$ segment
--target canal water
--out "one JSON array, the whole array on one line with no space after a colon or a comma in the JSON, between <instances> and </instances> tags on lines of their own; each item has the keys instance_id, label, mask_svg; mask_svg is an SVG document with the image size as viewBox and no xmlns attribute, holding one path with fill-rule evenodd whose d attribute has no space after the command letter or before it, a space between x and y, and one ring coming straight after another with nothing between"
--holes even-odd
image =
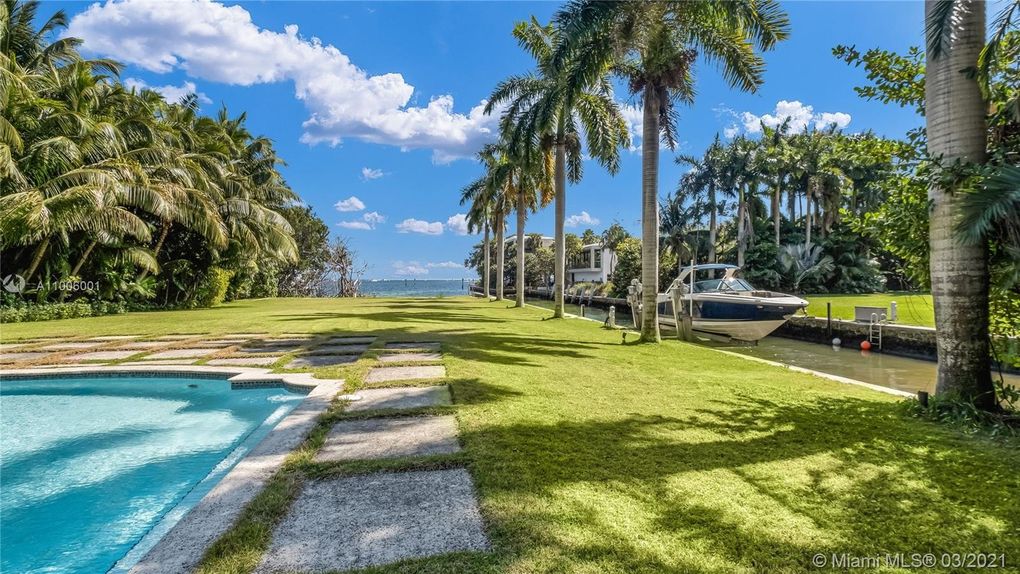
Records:
<instances>
[{"instance_id":1,"label":"canal water","mask_svg":"<svg viewBox=\"0 0 1020 574\"><path fill-rule=\"evenodd\" d=\"M757 345L732 342L725 343L699 338L698 343L711 347L759 358L827 373L913 393L919 390L933 392L936 378L936 362L844 347L835 347L773 336L760 340ZM629 308L617 308L616 321L619 326L633 327ZM583 314L588 318L604 322L609 311L599 308L590 308L586 306ZM553 309L553 301L538 299L529 299L530 304L549 309ZM1020 387L1020 376L1005 374L1005 383ZM581 315L580 305L567 304L567 313ZM673 331L664 331L663 336L675 336Z\"/></svg>"}]
</instances>

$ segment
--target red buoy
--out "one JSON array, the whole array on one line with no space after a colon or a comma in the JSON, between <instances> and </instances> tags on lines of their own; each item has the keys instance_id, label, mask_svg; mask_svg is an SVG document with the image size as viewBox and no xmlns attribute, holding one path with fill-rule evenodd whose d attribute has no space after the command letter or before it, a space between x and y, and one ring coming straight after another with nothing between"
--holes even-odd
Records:
<instances>
[{"instance_id":1,"label":"red buoy","mask_svg":"<svg viewBox=\"0 0 1020 574\"><path fill-rule=\"evenodd\" d=\"M870 342L866 340L865 340L860 343L860 347L861 349L866 351L871 349L871 345L872 346Z\"/></svg>"}]
</instances>

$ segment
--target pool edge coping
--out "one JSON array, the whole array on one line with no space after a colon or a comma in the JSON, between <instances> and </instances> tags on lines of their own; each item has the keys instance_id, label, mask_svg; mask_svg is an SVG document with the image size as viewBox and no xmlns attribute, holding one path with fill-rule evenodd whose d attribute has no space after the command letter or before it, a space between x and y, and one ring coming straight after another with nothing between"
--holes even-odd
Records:
<instances>
[{"instance_id":1,"label":"pool edge coping","mask_svg":"<svg viewBox=\"0 0 1020 574\"><path fill-rule=\"evenodd\" d=\"M196 569L210 546L233 526L250 501L254 499L282 466L290 453L302 443L316 424L320 415L328 409L333 400L343 389L344 379L317 379L309 373L275 373L263 368L225 366L154 365L150 366L112 366L0 369L0 376L16 378L73 374L103 374L222 375L233 386L245 387L263 383L270 383L307 393L303 400L281 420L193 507L129 570L130 574L173 574Z\"/></svg>"}]
</instances>

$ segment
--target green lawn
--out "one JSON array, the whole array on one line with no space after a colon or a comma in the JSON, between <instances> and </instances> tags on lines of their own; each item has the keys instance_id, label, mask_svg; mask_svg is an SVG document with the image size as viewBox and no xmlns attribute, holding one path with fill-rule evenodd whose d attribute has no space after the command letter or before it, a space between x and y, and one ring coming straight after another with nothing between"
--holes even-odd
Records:
<instances>
[{"instance_id":1,"label":"green lawn","mask_svg":"<svg viewBox=\"0 0 1020 574\"><path fill-rule=\"evenodd\" d=\"M934 327L934 312L931 295L914 293L898 292L855 295L824 294L803 296L810 302L806 312L813 316L825 318L826 314L826 303L831 301L833 318L846 319L854 319L854 306L880 306L888 308L891 301L896 301L898 309L898 323L902 324Z\"/></svg>"},{"instance_id":2,"label":"green lawn","mask_svg":"<svg viewBox=\"0 0 1020 574\"><path fill-rule=\"evenodd\" d=\"M268 541L271 528L306 478L395 469L465 465L474 477L493 551L483 554L466 553L404 562L370 572L572 572L583 573L812 572L811 557L818 552L866 556L899 552L1005 552L1012 568L1020 567L1020 450L899 415L895 397L737 358L698 346L670 340L659 346L621 343L621 334L582 320L544 320L549 312L461 298L420 300L270 300L239 302L211 310L147 314L4 326L4 340L40 335L211 333L260 330L275 333L372 333L383 339L440 340L443 345L464 453L420 462L324 464L310 461L331 421L345 416L339 404L248 511L232 534L222 539L207 557L204 572L249 572ZM356 386L371 357L349 368L320 374L345 375Z\"/></svg>"}]
</instances>

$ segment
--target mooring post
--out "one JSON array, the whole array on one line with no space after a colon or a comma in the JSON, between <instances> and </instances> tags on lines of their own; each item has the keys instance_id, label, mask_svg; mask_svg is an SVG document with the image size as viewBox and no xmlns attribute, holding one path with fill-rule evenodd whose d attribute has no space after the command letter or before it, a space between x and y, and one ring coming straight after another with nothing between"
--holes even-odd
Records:
<instances>
[{"instance_id":1,"label":"mooring post","mask_svg":"<svg viewBox=\"0 0 1020 574\"><path fill-rule=\"evenodd\" d=\"M580 306L580 315L583 319L585 316L585 306L586 305L582 304Z\"/></svg>"},{"instance_id":2,"label":"mooring post","mask_svg":"<svg viewBox=\"0 0 1020 574\"><path fill-rule=\"evenodd\" d=\"M929 404L929 396L928 392L924 391L918 391L917 394L918 400L923 408L928 408Z\"/></svg>"},{"instance_id":3,"label":"mooring post","mask_svg":"<svg viewBox=\"0 0 1020 574\"><path fill-rule=\"evenodd\" d=\"M827 309L827 336L830 341L832 338L832 326L831 301L826 303Z\"/></svg>"},{"instance_id":4,"label":"mooring post","mask_svg":"<svg viewBox=\"0 0 1020 574\"><path fill-rule=\"evenodd\" d=\"M616 329L616 320L615 316L616 312L615 306L611 305L609 308L608 323L609 328Z\"/></svg>"}]
</instances>

